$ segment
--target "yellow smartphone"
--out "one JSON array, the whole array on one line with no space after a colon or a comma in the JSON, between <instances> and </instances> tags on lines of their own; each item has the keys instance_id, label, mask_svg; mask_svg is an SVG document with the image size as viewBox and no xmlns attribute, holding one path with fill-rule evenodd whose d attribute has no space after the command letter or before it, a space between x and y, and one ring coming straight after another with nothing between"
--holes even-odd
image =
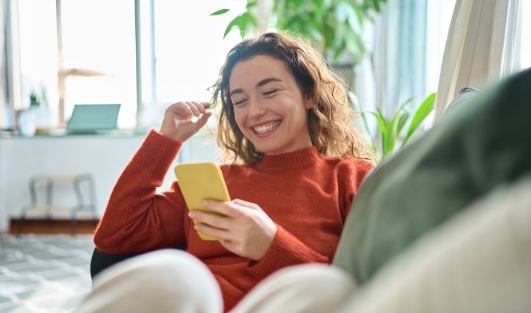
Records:
<instances>
[{"instance_id":1,"label":"yellow smartphone","mask_svg":"<svg viewBox=\"0 0 531 313\"><path fill-rule=\"evenodd\" d=\"M204 162L202 163L183 163L175 166L174 171L184 198L189 210L201 210L216 213L203 207L201 203L205 199L211 199L221 201L231 201L221 170L218 165L212 162ZM204 240L220 240L216 238L198 231L198 235ZM200 223L194 220L194 224Z\"/></svg>"}]
</instances>

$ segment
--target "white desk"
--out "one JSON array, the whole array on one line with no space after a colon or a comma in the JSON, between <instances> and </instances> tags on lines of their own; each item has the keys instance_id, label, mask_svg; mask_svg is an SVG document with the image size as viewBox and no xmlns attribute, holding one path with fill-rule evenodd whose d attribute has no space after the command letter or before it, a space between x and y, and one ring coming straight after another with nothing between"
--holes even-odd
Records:
<instances>
[{"instance_id":1,"label":"white desk","mask_svg":"<svg viewBox=\"0 0 531 313\"><path fill-rule=\"evenodd\" d=\"M94 176L96 188L97 206L97 211L101 216L106 206L110 194L115 183L122 171L144 139L145 134L119 135L34 136L36 137L0 137L0 231L8 231L10 217L18 217L22 207L30 202L29 182L32 175L51 173L58 174L76 174L88 172ZM183 162L216 161L216 146L213 140L210 144L205 145L206 135L198 134L183 148L180 158ZM70 205L77 202L70 183L54 186L54 203L61 205ZM171 169L160 190L168 188L175 179ZM90 218L89 212L77 215L79 219ZM38 218L42 217L28 214L27 218ZM57 218L69 218L69 216L62 217L58 212Z\"/></svg>"}]
</instances>

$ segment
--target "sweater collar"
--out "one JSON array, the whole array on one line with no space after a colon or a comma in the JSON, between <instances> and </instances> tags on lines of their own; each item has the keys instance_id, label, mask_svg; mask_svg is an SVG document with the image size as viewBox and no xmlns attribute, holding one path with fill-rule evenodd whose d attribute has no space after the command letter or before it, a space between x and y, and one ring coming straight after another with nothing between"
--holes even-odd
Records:
<instances>
[{"instance_id":1,"label":"sweater collar","mask_svg":"<svg viewBox=\"0 0 531 313\"><path fill-rule=\"evenodd\" d=\"M312 146L307 148L283 154L275 155L263 155L261 162L256 165L256 168L261 170L278 169L282 169L293 168L313 162L319 158L320 154L315 146Z\"/></svg>"}]
</instances>

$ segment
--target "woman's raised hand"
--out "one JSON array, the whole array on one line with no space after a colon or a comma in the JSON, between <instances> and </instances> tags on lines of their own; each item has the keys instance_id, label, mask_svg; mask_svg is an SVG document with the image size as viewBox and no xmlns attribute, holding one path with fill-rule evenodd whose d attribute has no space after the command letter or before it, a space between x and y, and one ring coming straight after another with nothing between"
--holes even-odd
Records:
<instances>
[{"instance_id":1,"label":"woman's raised hand","mask_svg":"<svg viewBox=\"0 0 531 313\"><path fill-rule=\"evenodd\" d=\"M206 208L224 215L223 216L198 210L190 211L189 216L200 223L195 225L196 229L201 232L212 236L219 239L219 242L228 250L240 256L249 258L253 260L260 260L265 254L269 248L277 232L277 226L261 208L256 204L240 200L234 200L231 202L222 202L211 200L205 200L203 204Z\"/></svg>"},{"instance_id":2,"label":"woman's raised hand","mask_svg":"<svg viewBox=\"0 0 531 313\"><path fill-rule=\"evenodd\" d=\"M187 102L179 102L169 106L166 110L162 124L160 129L160 133L179 142L184 142L192 136L206 124L208 118L212 113L205 110L209 105L209 103ZM200 117L196 122L192 120L194 116Z\"/></svg>"}]
</instances>

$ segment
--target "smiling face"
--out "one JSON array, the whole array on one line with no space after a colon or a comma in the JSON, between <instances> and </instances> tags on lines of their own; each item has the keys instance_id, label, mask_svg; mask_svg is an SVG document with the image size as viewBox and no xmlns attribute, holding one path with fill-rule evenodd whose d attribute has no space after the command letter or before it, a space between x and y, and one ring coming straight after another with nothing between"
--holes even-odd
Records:
<instances>
[{"instance_id":1,"label":"smiling face","mask_svg":"<svg viewBox=\"0 0 531 313\"><path fill-rule=\"evenodd\" d=\"M270 56L259 55L250 59L236 63L232 71L229 82L230 95L234 108L235 120L244 136L262 153L272 155L290 152L306 148L312 145L308 127L308 111L314 104L313 99L302 94L292 73L288 70L283 62Z\"/></svg>"}]
</instances>

